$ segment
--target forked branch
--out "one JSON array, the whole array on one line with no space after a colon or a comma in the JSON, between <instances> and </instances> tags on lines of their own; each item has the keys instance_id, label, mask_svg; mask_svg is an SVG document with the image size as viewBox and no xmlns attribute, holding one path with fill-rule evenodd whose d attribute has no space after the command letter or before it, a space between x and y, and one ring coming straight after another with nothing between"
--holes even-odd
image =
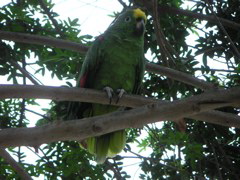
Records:
<instances>
[{"instance_id":1,"label":"forked branch","mask_svg":"<svg viewBox=\"0 0 240 180\"><path fill-rule=\"evenodd\" d=\"M100 91L95 90L91 89L79 88L54 87L50 86L34 86L24 85L26 86L20 85L0 85L0 99L11 98L29 98L50 99L60 101L77 101L95 103L105 104L109 104L109 100L106 98L106 94ZM204 121L225 126L234 127L240 127L239 123L240 121L240 117L233 114L221 112L219 111L212 110L203 112L193 116L188 117L194 119L201 121ZM118 103L119 104L111 104L118 106L131 107L133 108L145 105L154 104L158 103L160 105L165 105L171 102L165 101L157 99L142 97L144 96L130 95L124 95ZM219 91L212 91L212 94ZM113 102L117 101L113 98Z\"/></svg>"},{"instance_id":2,"label":"forked branch","mask_svg":"<svg viewBox=\"0 0 240 180\"><path fill-rule=\"evenodd\" d=\"M118 111L110 114L77 120L65 121L56 121L55 123L33 128L14 128L4 129L0 131L0 146L4 147L25 145L23 146L31 146L36 147L41 144L59 141L72 140L80 141L89 137L96 136L123 129L140 127L146 124L161 121L175 121L181 118L198 116L203 113L213 109L228 106L238 106L240 103L240 88L233 88L226 90L217 90L213 92L205 93L184 99L166 103L162 103L150 104L132 109L127 111ZM240 128L240 122L239 119L235 122L235 127ZM73 88L78 95L81 94L76 92L78 88ZM54 93L58 94L57 88ZM75 94L71 98L77 97ZM80 87L78 91L81 91Z\"/></svg>"}]
</instances>

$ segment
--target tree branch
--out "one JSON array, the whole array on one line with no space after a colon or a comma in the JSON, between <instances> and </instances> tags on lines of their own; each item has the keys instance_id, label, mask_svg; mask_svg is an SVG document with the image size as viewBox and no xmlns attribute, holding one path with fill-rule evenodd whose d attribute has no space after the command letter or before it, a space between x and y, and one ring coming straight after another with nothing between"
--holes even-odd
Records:
<instances>
[{"instance_id":1,"label":"tree branch","mask_svg":"<svg viewBox=\"0 0 240 180\"><path fill-rule=\"evenodd\" d=\"M186 10L172 7L165 5L158 5L158 11L160 14L163 13L167 13L175 15L177 14L186 16L202 20L210 21L209 22L217 24L216 19L213 15L206 15L198 13L195 13L189 10ZM218 17L220 21L223 25L233 29L239 30L240 26L240 24L223 18L220 18ZM146 0L140 0L136 1L137 4L141 4L145 7L146 7L150 14L151 13L153 12L152 5L152 1Z\"/></svg>"},{"instance_id":2,"label":"tree branch","mask_svg":"<svg viewBox=\"0 0 240 180\"><path fill-rule=\"evenodd\" d=\"M125 2L122 1L124 0L118 0L118 2L124 7L122 8L127 8L128 7Z\"/></svg>"},{"instance_id":3,"label":"tree branch","mask_svg":"<svg viewBox=\"0 0 240 180\"><path fill-rule=\"evenodd\" d=\"M162 60L165 66L169 67L173 67L173 66L175 63L175 61L172 55L172 54L176 53L175 52L169 43L166 39L166 38L161 27L160 22L158 15L157 6L158 6L158 2L157 0L153 0L152 5L153 9L152 18L153 16L153 21L154 31L156 36L157 44L159 45L161 54L162 54L164 58L162 58ZM165 53L166 55L166 56L164 55ZM170 47L172 48L169 48Z\"/></svg>"},{"instance_id":4,"label":"tree branch","mask_svg":"<svg viewBox=\"0 0 240 180\"><path fill-rule=\"evenodd\" d=\"M154 73L164 75L175 80L191 85L195 87L202 88L200 89L206 90L210 90L217 89L217 87L215 84L208 82L205 81L188 74L166 67L158 65L151 63L147 63L146 66L146 71Z\"/></svg>"},{"instance_id":5,"label":"tree branch","mask_svg":"<svg viewBox=\"0 0 240 180\"><path fill-rule=\"evenodd\" d=\"M0 31L0 39L16 41L17 42L27 43L32 44L47 45L70 50L80 52L85 54L88 49L88 47L81 44L68 41L59 39L41 36L22 33L8 32L4 31ZM146 69L147 71L159 74L164 75L175 80L186 83L205 90L212 89L216 88L215 85L192 76L182 72L173 69L167 68L163 66L157 65L151 63L147 63L146 65Z\"/></svg>"},{"instance_id":6,"label":"tree branch","mask_svg":"<svg viewBox=\"0 0 240 180\"><path fill-rule=\"evenodd\" d=\"M0 39L7 40L9 40L17 42L32 44L45 45L47 45L59 48L66 49L82 53L85 53L88 49L88 47L81 44L65 40L58 39L50 37L46 37L37 35L33 35L24 33L10 32L4 31L0 31Z\"/></svg>"},{"instance_id":7,"label":"tree branch","mask_svg":"<svg viewBox=\"0 0 240 180\"><path fill-rule=\"evenodd\" d=\"M215 163L218 176L219 180L223 180L222 174L220 168L219 162L217 157L217 153L216 152L213 144L211 143L209 143L208 146L210 146L211 150L212 150Z\"/></svg>"},{"instance_id":8,"label":"tree branch","mask_svg":"<svg viewBox=\"0 0 240 180\"><path fill-rule=\"evenodd\" d=\"M11 98L29 98L50 99L60 101L80 101L85 102L105 104L109 104L109 100L106 98L106 94L103 92L91 89L79 88L54 87L50 86L32 86L28 85L24 86L20 85L0 85L0 99ZM232 127L239 127L240 117L230 113L226 113L218 111L212 110L211 111L203 112L193 116L189 117L190 118L211 123ZM166 101L134 95L124 95L118 103L119 104L112 104L112 105L128 107L137 107L150 104L156 103L164 105L170 102ZM116 97L113 97L113 102L116 102Z\"/></svg>"},{"instance_id":9,"label":"tree branch","mask_svg":"<svg viewBox=\"0 0 240 180\"><path fill-rule=\"evenodd\" d=\"M231 46L235 52L238 59L240 58L240 54L239 51L235 45L231 38L222 24L219 17L218 17L214 11L212 5L208 2L210 1L206 0L207 4L208 4L209 8L213 14L213 15L217 22L219 26L220 30L222 30L225 35L226 36L228 41L229 41Z\"/></svg>"},{"instance_id":10,"label":"tree branch","mask_svg":"<svg viewBox=\"0 0 240 180\"><path fill-rule=\"evenodd\" d=\"M32 110L25 108L25 111L27 111L39 116L42 118L49 120L50 120L50 117L47 116L34 111L35 110Z\"/></svg>"},{"instance_id":11,"label":"tree branch","mask_svg":"<svg viewBox=\"0 0 240 180\"><path fill-rule=\"evenodd\" d=\"M10 64L11 64L17 69L26 77L35 85L39 85L39 84L34 78L28 71L25 70L27 69L22 68L18 63L12 60L9 60Z\"/></svg>"},{"instance_id":12,"label":"tree branch","mask_svg":"<svg viewBox=\"0 0 240 180\"><path fill-rule=\"evenodd\" d=\"M30 180L32 179L27 172L25 172L23 168L15 161L5 149L1 148L0 149L0 156L17 172L22 179L26 180Z\"/></svg>"},{"instance_id":13,"label":"tree branch","mask_svg":"<svg viewBox=\"0 0 240 180\"><path fill-rule=\"evenodd\" d=\"M119 172L118 165L117 167L114 160L114 163L108 162L110 161L105 161L104 165L107 166L104 168L106 168L105 172L108 172L106 171L110 170L114 173L114 177L112 177L117 179L115 180L122 180L123 178L120 171Z\"/></svg>"},{"instance_id":14,"label":"tree branch","mask_svg":"<svg viewBox=\"0 0 240 180\"><path fill-rule=\"evenodd\" d=\"M49 8L47 6L43 0L38 0L39 3L45 14L47 14L48 18L50 19L56 30L59 35L63 38L64 38L64 34L61 30L61 29L58 24L57 22L53 17L51 13Z\"/></svg>"},{"instance_id":15,"label":"tree branch","mask_svg":"<svg viewBox=\"0 0 240 180\"><path fill-rule=\"evenodd\" d=\"M151 160L154 162L161 164L162 166L166 166L167 167L175 170L179 170L180 169L174 166L172 166L165 164L159 162L160 159L156 158L148 157L143 156L134 152L129 149L127 149L128 151L129 152L137 156L133 157L135 156L121 156L124 158L138 158L142 159Z\"/></svg>"},{"instance_id":16,"label":"tree branch","mask_svg":"<svg viewBox=\"0 0 240 180\"><path fill-rule=\"evenodd\" d=\"M0 146L4 147L15 146L20 146L20 145L37 147L41 144L59 141L72 140L80 141L89 137L96 136L128 128L135 128L143 126L146 124L161 121L175 121L178 119L186 117L190 117L194 118L197 114L213 109L228 106L235 106L240 104L240 88L232 88L227 90L217 90L213 92L205 93L184 99L162 104L164 103L151 104L126 111L118 111L110 114L81 119L82 120L61 121L57 121L54 123L38 127L30 128L16 128L2 129L0 132ZM240 128L240 122L239 120L235 122L236 127ZM73 88L73 90L77 90L77 88Z\"/></svg>"},{"instance_id":17,"label":"tree branch","mask_svg":"<svg viewBox=\"0 0 240 180\"><path fill-rule=\"evenodd\" d=\"M195 18L202 20L204 20L208 21L212 23L217 23L215 17L212 15L206 15L198 13L195 13L191 11L187 10L180 9L172 7L166 6L161 6L159 10L163 12L167 12L172 14L176 14L183 15ZM228 20L223 18L218 17L220 21L223 25L233 29L239 30L240 26L240 24L233 21Z\"/></svg>"},{"instance_id":18,"label":"tree branch","mask_svg":"<svg viewBox=\"0 0 240 180\"><path fill-rule=\"evenodd\" d=\"M50 99L58 101L77 101L93 103L109 104L109 101L107 97L106 99L106 93L97 90L82 88L55 87L51 86L31 85L0 85L0 99L13 98L33 98L46 99ZM119 104L110 104L112 105L130 107L135 107L142 106L148 104L164 102L164 101L159 100L135 95L129 95L125 94L121 99L122 100L117 103ZM113 102L116 102L117 98L118 97L113 97Z\"/></svg>"}]
</instances>

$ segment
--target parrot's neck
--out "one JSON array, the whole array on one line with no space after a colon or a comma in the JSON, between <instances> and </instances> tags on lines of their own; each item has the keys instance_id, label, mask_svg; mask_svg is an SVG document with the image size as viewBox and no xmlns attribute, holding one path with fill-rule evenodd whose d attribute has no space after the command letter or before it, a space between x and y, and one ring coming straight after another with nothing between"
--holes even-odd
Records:
<instances>
[{"instance_id":1,"label":"parrot's neck","mask_svg":"<svg viewBox=\"0 0 240 180\"><path fill-rule=\"evenodd\" d=\"M113 42L122 44L123 42L126 46L128 44L132 47L136 46L137 47L143 47L144 39L144 37L142 36L136 36L134 35L130 36L126 33L119 33L119 32L117 33L112 30L113 31L109 30L108 30L103 34L104 38L104 39L108 39L113 41Z\"/></svg>"}]
</instances>

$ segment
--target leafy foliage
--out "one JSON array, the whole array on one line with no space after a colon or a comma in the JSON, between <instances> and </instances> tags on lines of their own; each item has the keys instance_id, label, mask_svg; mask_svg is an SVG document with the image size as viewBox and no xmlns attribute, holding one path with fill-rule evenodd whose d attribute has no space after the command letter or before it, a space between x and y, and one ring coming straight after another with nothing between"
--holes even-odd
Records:
<instances>
[{"instance_id":1,"label":"leafy foliage","mask_svg":"<svg viewBox=\"0 0 240 180\"><path fill-rule=\"evenodd\" d=\"M158 123L144 126L140 129L128 129L128 139L125 151L133 155L141 161L139 165L141 169L140 179L184 179L238 179L240 159L240 133L239 129L224 127L190 119L186 119L186 132L180 132L177 126L171 122ZM233 22L240 23L240 15L239 0L223 0L209 1L202 0L194 2L191 12L216 16L232 21L231 27L223 25L224 29L211 21L199 21L195 16L173 15L166 12L160 14L159 22L165 39L171 47L168 51L172 54L173 61L167 56L167 52L160 48L154 28L154 20L149 9L148 23L146 27L145 42L145 52L148 52L148 61L184 72L225 88L239 86L240 73L239 56L233 46L229 41L229 37L233 42L235 47L239 50L240 38L239 31L235 26ZM80 148L77 142L59 142L41 146L38 154L39 158L34 165L25 162L26 153L20 148L8 148L10 152L31 176L36 177L42 175L47 179L55 179L59 178L66 179L125 179L130 177L123 163L126 157L119 155L109 160L103 165L96 165L91 154ZM12 84L26 84L28 79L14 66L14 62L19 64L25 70L32 66L36 67L33 74L42 76L50 72L51 76L63 80L71 80L76 78L84 58L84 54L74 52L67 50L45 46L12 42L1 40L0 45L0 75ZM47 0L43 1L49 11L51 16L40 6L38 1L34 0L30 1L24 0L20 1L13 1L0 9L0 29L5 31L18 32L64 39L90 46L92 39L91 35L80 36L80 25L77 19L61 20L53 10L54 4ZM202 92L200 89L175 81L164 76L151 73L145 73L143 95L165 100L174 100L196 95ZM39 106L35 100L7 99L0 102L0 128L26 127L30 121L26 118L26 113L29 107ZM10 166L0 159L0 179L21 179ZM36 125L41 125L57 119L56 106L52 102L49 109L44 109L47 115L43 115ZM186 9L185 1L179 0L158 0L159 6L163 6ZM227 107L218 110L239 115L239 109ZM141 6L145 6L146 1L139 1ZM164 59L174 63L165 64ZM148 156L143 156L142 152L148 152ZM132 148L134 142L139 148ZM68 86L74 86L69 81ZM52 17L57 23L53 24ZM133 5L137 4L134 0Z\"/></svg>"}]
</instances>

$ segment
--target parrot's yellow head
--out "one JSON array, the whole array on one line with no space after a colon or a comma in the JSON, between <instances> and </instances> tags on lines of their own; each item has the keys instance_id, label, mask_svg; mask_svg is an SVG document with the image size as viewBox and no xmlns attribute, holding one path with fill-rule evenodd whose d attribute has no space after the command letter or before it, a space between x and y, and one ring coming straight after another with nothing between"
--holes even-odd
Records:
<instances>
[{"instance_id":1,"label":"parrot's yellow head","mask_svg":"<svg viewBox=\"0 0 240 180\"><path fill-rule=\"evenodd\" d=\"M147 19L145 13L139 8L130 8L121 13L113 22L110 26L107 31L113 31L119 34L121 34L121 36L130 38L131 37L137 38L141 38L144 36L146 21Z\"/></svg>"},{"instance_id":2,"label":"parrot's yellow head","mask_svg":"<svg viewBox=\"0 0 240 180\"><path fill-rule=\"evenodd\" d=\"M137 8L135 9L133 9L133 15L135 19L141 18L142 20L143 18L146 24L147 19L145 14L141 9Z\"/></svg>"}]
</instances>

